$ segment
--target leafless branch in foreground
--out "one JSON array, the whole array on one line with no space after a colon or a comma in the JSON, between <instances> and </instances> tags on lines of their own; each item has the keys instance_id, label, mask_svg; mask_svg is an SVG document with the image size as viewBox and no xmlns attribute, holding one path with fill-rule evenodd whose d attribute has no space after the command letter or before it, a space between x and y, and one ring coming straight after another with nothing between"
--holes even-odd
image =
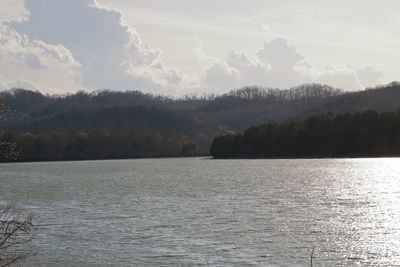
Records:
<instances>
[{"instance_id":1,"label":"leafless branch in foreground","mask_svg":"<svg viewBox=\"0 0 400 267\"><path fill-rule=\"evenodd\" d=\"M26 258L33 254L28 245L33 237L33 231L32 216L27 216L25 219L21 220L18 218L15 212L12 208L6 208L0 212L0 267L9 266Z\"/></svg>"},{"instance_id":2,"label":"leafless branch in foreground","mask_svg":"<svg viewBox=\"0 0 400 267\"><path fill-rule=\"evenodd\" d=\"M313 260L314 256L315 246L313 246L310 259L310 266L313 267Z\"/></svg>"}]
</instances>

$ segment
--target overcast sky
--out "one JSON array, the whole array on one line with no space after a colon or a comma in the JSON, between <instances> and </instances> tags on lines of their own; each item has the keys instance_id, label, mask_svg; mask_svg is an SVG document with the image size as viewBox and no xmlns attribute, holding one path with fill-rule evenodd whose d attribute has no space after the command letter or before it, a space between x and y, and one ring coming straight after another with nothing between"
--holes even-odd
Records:
<instances>
[{"instance_id":1,"label":"overcast sky","mask_svg":"<svg viewBox=\"0 0 400 267\"><path fill-rule=\"evenodd\" d=\"M0 0L0 88L21 87L49 92L71 92L82 89L142 90L146 92L178 95L196 92L224 92L247 85L287 88L304 83L318 82L349 90L357 90L398 79L400 72L397 61L400 57L400 18L397 13L400 8L400 2L396 0L377 1L353 0L322 1L316 0L96 0Z\"/></svg>"}]
</instances>

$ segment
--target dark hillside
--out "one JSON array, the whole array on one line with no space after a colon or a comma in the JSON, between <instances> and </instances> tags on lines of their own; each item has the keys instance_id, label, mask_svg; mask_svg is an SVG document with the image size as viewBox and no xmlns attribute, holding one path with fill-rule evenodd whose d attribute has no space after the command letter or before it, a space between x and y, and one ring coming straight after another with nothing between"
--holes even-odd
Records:
<instances>
[{"instance_id":1,"label":"dark hillside","mask_svg":"<svg viewBox=\"0 0 400 267\"><path fill-rule=\"evenodd\" d=\"M127 157L206 155L214 137L226 133L242 132L250 126L273 122L294 122L303 120L311 116L330 113L340 114L360 112L368 110L385 111L397 111L400 107L400 86L396 82L387 86L358 92L346 93L328 86L310 84L284 90L254 87L245 87L220 96L204 95L199 97L195 95L178 98L147 94L137 91L118 92L110 91L101 91L90 93L83 92L67 95L48 95L21 89L14 89L3 93L4 98L2 102L12 111L7 114L7 120L0 124L3 140L17 140L22 152L19 160L43 160L42 154L47 159L52 159L52 152L57 153L56 159L122 158ZM122 141L130 145L124 146Z\"/></svg>"}]
</instances>

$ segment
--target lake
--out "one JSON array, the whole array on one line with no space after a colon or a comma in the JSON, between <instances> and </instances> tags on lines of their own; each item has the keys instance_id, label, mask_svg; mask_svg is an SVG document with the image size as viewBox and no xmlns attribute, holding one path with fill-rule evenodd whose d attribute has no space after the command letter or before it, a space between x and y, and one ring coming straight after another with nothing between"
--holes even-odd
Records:
<instances>
[{"instance_id":1,"label":"lake","mask_svg":"<svg viewBox=\"0 0 400 267\"><path fill-rule=\"evenodd\" d=\"M150 159L103 161L0 164L0 203L4 205L8 203L33 214L37 228L35 238L31 246L38 253L25 261L27 266L200 266L279 266L309 266L311 251L314 246L314 266L355 266L400 265L400 158L364 159L227 160L214 160L195 158L180 159Z\"/></svg>"}]
</instances>

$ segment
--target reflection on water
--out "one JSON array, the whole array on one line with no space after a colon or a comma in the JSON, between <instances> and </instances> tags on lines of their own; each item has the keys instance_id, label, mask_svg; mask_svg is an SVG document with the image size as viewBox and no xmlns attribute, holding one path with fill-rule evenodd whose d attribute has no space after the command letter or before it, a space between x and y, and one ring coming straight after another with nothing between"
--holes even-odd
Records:
<instances>
[{"instance_id":1,"label":"reflection on water","mask_svg":"<svg viewBox=\"0 0 400 267\"><path fill-rule=\"evenodd\" d=\"M28 261L28 265L54 266L77 265L192 266L219 266L308 266L311 250L315 245L314 266L355 266L400 265L400 159L386 159L263 160L148 159L142 160L41 163L5 164L0 166L0 202L10 201L34 214L37 222L40 226L34 244L39 253Z\"/></svg>"}]
</instances>

